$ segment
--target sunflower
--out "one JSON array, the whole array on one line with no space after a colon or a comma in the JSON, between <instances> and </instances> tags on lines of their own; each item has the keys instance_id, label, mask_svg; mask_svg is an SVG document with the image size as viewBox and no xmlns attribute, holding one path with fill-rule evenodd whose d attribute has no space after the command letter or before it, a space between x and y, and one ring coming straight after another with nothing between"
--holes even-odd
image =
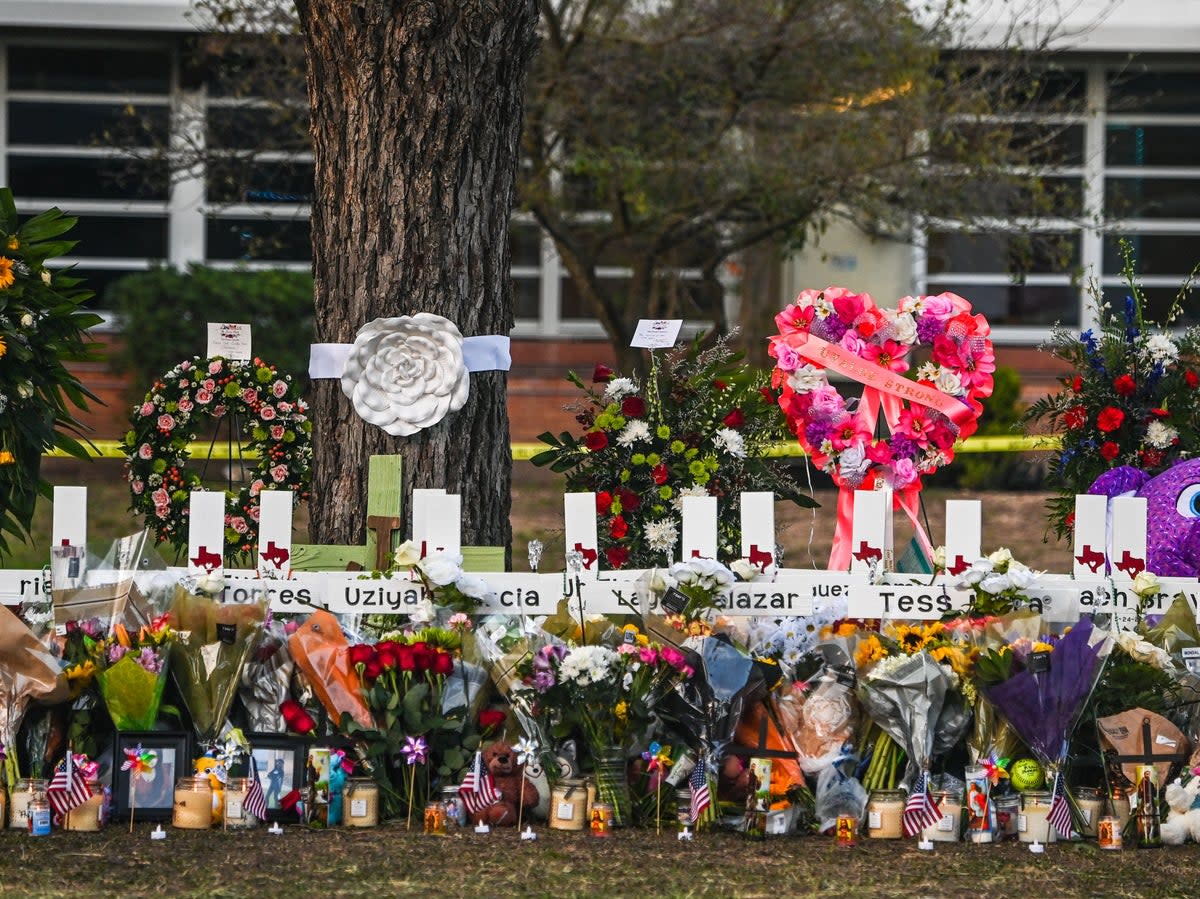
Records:
<instances>
[{"instance_id":1,"label":"sunflower","mask_svg":"<svg viewBox=\"0 0 1200 899\"><path fill-rule=\"evenodd\" d=\"M855 665L860 669L885 657L886 653L882 644L877 636L873 634L860 642L855 652Z\"/></svg>"},{"instance_id":2,"label":"sunflower","mask_svg":"<svg viewBox=\"0 0 1200 899\"><path fill-rule=\"evenodd\" d=\"M6 289L12 286L15 282L15 274L12 260L4 256L0 256L0 289Z\"/></svg>"},{"instance_id":3,"label":"sunflower","mask_svg":"<svg viewBox=\"0 0 1200 899\"><path fill-rule=\"evenodd\" d=\"M13 452L6 450L0 451L0 465L9 465L15 463L15 458Z\"/></svg>"},{"instance_id":4,"label":"sunflower","mask_svg":"<svg viewBox=\"0 0 1200 899\"><path fill-rule=\"evenodd\" d=\"M889 627L889 636L893 637L902 652L910 655L919 652L929 640L928 634L919 626L913 626L902 624L897 624Z\"/></svg>"}]
</instances>

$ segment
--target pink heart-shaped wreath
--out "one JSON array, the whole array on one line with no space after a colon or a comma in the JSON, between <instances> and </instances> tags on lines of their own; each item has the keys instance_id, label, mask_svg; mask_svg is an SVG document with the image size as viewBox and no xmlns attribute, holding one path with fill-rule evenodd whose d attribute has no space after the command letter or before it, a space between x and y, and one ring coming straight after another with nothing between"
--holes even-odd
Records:
<instances>
[{"instance_id":1,"label":"pink heart-shaped wreath","mask_svg":"<svg viewBox=\"0 0 1200 899\"><path fill-rule=\"evenodd\" d=\"M991 395L995 362L988 321L964 299L951 293L900 299L897 310L881 310L868 294L856 294L837 286L822 291L806 290L775 318L780 333L771 338L769 353L777 361L772 380L790 428L816 465L831 475L842 491L839 503L849 503L848 491L873 487L882 481L899 493L898 502L914 518L920 478L954 459L954 442L975 432L982 409L981 399ZM829 369L863 386L862 397L848 401L828 379ZM875 436L880 412L890 428L889 436Z\"/></svg>"}]
</instances>

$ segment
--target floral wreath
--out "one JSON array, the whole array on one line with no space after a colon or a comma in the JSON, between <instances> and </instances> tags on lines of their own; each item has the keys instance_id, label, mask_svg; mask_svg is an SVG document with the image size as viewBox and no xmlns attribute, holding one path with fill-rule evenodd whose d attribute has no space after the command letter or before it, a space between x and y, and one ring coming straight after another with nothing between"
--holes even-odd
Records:
<instances>
[{"instance_id":1,"label":"floral wreath","mask_svg":"<svg viewBox=\"0 0 1200 899\"><path fill-rule=\"evenodd\" d=\"M236 555L248 554L257 542L261 490L291 489L300 500L307 500L311 474L311 423L290 375L280 375L275 367L256 358L251 362L214 357L206 359L196 358L178 364L158 379L131 415L132 428L123 439L132 510L145 516L146 527L154 532L158 541L186 549L189 492L202 488L200 475L185 468L189 457L187 447L206 426L231 413L240 421L246 448L258 455L250 471L250 485L226 492L225 553Z\"/></svg>"},{"instance_id":2,"label":"floral wreath","mask_svg":"<svg viewBox=\"0 0 1200 899\"><path fill-rule=\"evenodd\" d=\"M970 302L951 293L901 299L896 310L878 309L870 296L831 286L824 291L806 290L775 319L780 333L772 338L769 354L777 360L772 383L782 390L778 400L793 433L818 466L843 487L873 486L880 478L897 490L919 489L921 475L930 474L953 459L953 444L975 432L982 407L980 400L992 393L995 363L989 325L983 315L972 315ZM848 402L827 379L828 367L866 386L861 400ZM929 358L917 367L914 379L904 376L916 361L911 356L916 347L929 347ZM888 437L874 436L878 413L883 412L892 433Z\"/></svg>"}]
</instances>

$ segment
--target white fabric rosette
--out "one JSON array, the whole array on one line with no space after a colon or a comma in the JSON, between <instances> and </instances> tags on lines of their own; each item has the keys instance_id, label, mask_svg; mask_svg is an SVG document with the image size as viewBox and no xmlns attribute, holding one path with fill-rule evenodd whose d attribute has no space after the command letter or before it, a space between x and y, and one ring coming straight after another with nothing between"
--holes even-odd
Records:
<instances>
[{"instance_id":1,"label":"white fabric rosette","mask_svg":"<svg viewBox=\"0 0 1200 899\"><path fill-rule=\"evenodd\" d=\"M441 316L429 313L419 313L412 316L376 319L360 328L345 364L340 386L359 416L394 436L407 436L438 423L447 413L459 410L466 402L469 391L469 375L463 359L463 337L454 323Z\"/></svg>"}]
</instances>

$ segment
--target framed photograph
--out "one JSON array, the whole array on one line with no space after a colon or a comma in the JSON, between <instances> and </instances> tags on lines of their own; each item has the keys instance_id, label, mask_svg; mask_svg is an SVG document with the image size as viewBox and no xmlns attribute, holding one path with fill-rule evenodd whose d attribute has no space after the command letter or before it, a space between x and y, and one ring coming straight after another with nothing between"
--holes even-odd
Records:
<instances>
[{"instance_id":1,"label":"framed photograph","mask_svg":"<svg viewBox=\"0 0 1200 899\"><path fill-rule=\"evenodd\" d=\"M159 821L170 820L172 816L175 784L179 777L192 775L193 767L190 733L182 731L152 731L148 732L118 732L115 741L113 799L114 816L116 820L127 819L132 808L135 821ZM156 761L150 774L131 777L131 771L121 770L126 749L134 749L138 746L155 753Z\"/></svg>"},{"instance_id":2,"label":"framed photograph","mask_svg":"<svg viewBox=\"0 0 1200 899\"><path fill-rule=\"evenodd\" d=\"M284 821L294 823L297 819L295 810L285 810L281 805L282 799L294 790L304 790L308 750L313 744L311 740L282 734L265 734L251 733L246 735L251 746L252 770L257 777L262 788L266 805L268 821Z\"/></svg>"}]
</instances>

